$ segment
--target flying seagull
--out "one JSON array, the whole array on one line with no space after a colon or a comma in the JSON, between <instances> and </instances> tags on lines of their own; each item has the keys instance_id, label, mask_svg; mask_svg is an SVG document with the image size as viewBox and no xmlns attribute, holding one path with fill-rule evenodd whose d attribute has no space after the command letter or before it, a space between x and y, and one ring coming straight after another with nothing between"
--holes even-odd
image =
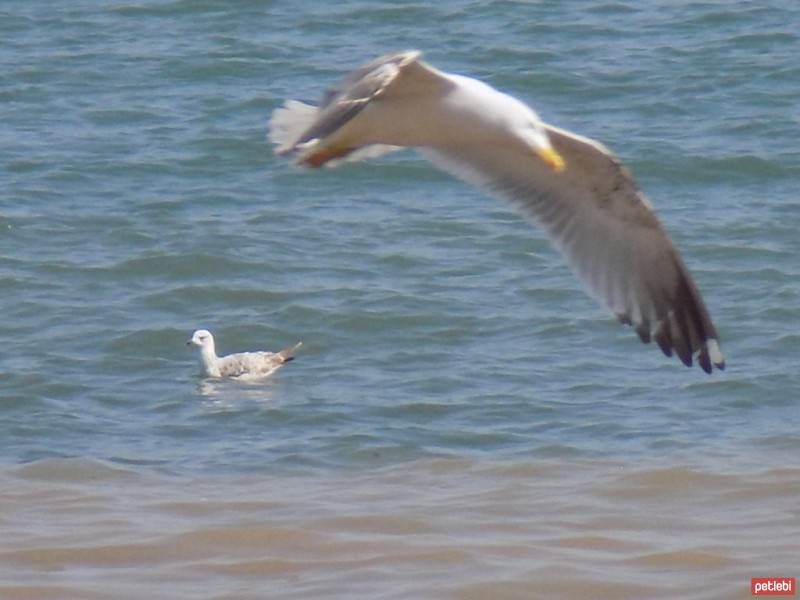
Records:
<instances>
[{"instance_id":1,"label":"flying seagull","mask_svg":"<svg viewBox=\"0 0 800 600\"><path fill-rule=\"evenodd\" d=\"M271 114L270 137L279 154L291 156L298 165L313 167L374 157L405 147L414 147L441 169L507 200L542 228L595 298L614 313L621 323L633 326L642 342L655 341L667 357L675 353L687 367L696 361L706 373L725 366L718 336L696 284L650 204L629 172L613 154L600 143L544 123L528 105L477 80L441 71L423 61L418 50L387 54L355 70L325 94L318 108L291 99Z\"/></svg>"},{"instance_id":2,"label":"flying seagull","mask_svg":"<svg viewBox=\"0 0 800 600\"><path fill-rule=\"evenodd\" d=\"M240 380L254 380L266 378L286 363L294 359L294 353L301 346L302 342L276 353L262 351L237 353L220 357L216 355L214 338L208 330L202 329L195 331L187 344L200 347L201 363L204 374L208 377L219 378L232 378Z\"/></svg>"}]
</instances>

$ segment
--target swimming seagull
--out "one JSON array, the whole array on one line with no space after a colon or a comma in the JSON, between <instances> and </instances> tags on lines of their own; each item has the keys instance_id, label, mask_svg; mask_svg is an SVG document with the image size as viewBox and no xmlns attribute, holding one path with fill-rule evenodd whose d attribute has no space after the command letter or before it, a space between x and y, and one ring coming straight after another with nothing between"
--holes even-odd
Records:
<instances>
[{"instance_id":1,"label":"swimming seagull","mask_svg":"<svg viewBox=\"0 0 800 600\"><path fill-rule=\"evenodd\" d=\"M242 380L252 380L261 379L269 376L286 363L294 359L294 353L301 346L302 342L276 353L262 351L237 353L220 357L216 355L214 338L208 330L201 329L195 331L187 344L199 347L201 352L201 363L204 373L207 377L222 378L232 378Z\"/></svg>"},{"instance_id":2,"label":"swimming seagull","mask_svg":"<svg viewBox=\"0 0 800 600\"><path fill-rule=\"evenodd\" d=\"M279 154L293 156L296 164L313 167L378 156L403 147L414 147L448 173L507 199L543 229L591 294L624 324L632 325L644 344L654 339L666 356L675 352L685 365L691 366L694 357L705 372L725 366L717 333L699 291L678 252L630 172L601 143L546 124L523 102L470 77L445 73L422 61L418 50L387 54L351 72L324 96L318 108L291 99L271 114L270 136Z\"/></svg>"}]
</instances>

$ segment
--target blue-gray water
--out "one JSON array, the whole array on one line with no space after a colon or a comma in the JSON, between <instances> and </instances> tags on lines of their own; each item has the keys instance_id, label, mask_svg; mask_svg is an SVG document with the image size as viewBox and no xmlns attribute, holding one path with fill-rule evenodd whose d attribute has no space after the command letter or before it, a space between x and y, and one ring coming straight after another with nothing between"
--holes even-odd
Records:
<instances>
[{"instance_id":1,"label":"blue-gray water","mask_svg":"<svg viewBox=\"0 0 800 600\"><path fill-rule=\"evenodd\" d=\"M9 2L0 8L0 436L1 463L0 591L11 597L108 597L107 581L128 582L134 598L143 574L155 569L140 541L164 549L152 598L262 598L266 586L282 597L588 597L720 597L748 597L750 576L797 573L800 426L800 148L800 8L791 2L442 2L434 6L385 2ZM335 170L301 172L274 155L265 137L268 114L289 97L313 102L347 70L388 50L418 48L439 68L477 77L532 104L547 122L602 140L634 171L697 279L722 338L729 367L710 377L648 347L591 301L542 234L501 203L442 174L411 152ZM212 329L222 352L305 344L297 359L265 384L202 382L195 356L184 343L198 326ZM266 558L263 549L290 524L301 536L334 534L365 546L351 552L307 540L309 559L295 546ZM209 556L180 555L173 540L206 532ZM88 559L89 551L117 546L124 567ZM603 523L607 548L577 515ZM237 550L212 551L227 526ZM56 516L89 505L69 526ZM572 575L543 582L555 563ZM266 527L237 545L236 530ZM699 574L725 589L692 587ZM494 568L512 553L526 559ZM766 532L776 545L755 543ZM303 502L304 486L318 498Z\"/></svg>"}]
</instances>

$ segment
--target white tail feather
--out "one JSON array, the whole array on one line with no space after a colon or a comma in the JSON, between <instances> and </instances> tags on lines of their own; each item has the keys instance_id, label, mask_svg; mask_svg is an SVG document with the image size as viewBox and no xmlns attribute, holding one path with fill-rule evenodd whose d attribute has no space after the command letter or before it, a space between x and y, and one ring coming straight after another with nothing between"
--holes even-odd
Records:
<instances>
[{"instance_id":1,"label":"white tail feather","mask_svg":"<svg viewBox=\"0 0 800 600\"><path fill-rule=\"evenodd\" d=\"M291 151L293 146L303 132L310 127L317 115L317 108L313 106L294 100L289 100L283 106L273 111L269 124L268 139L278 147L277 153L285 153Z\"/></svg>"}]
</instances>

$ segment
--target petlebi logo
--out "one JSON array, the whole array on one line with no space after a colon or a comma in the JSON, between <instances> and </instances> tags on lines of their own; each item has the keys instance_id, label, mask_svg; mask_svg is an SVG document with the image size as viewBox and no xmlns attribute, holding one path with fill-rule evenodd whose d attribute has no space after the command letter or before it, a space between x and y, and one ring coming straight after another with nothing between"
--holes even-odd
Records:
<instances>
[{"instance_id":1,"label":"petlebi logo","mask_svg":"<svg viewBox=\"0 0 800 600\"><path fill-rule=\"evenodd\" d=\"M775 577L767 578L751 578L751 595L756 596L795 596L795 578Z\"/></svg>"}]
</instances>

